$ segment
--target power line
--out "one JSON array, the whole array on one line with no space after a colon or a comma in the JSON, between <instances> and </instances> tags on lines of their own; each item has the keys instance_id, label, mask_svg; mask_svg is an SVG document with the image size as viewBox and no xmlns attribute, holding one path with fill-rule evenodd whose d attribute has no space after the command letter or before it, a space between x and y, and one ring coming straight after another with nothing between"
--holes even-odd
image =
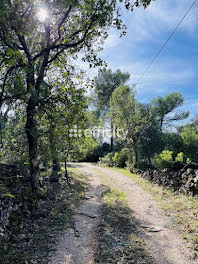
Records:
<instances>
[{"instance_id":1,"label":"power line","mask_svg":"<svg viewBox=\"0 0 198 264\"><path fill-rule=\"evenodd\" d=\"M143 73L139 78L136 84L134 85L137 86L143 78L147 72L150 68L157 58L161 53L169 41L175 33L184 20L190 12L191 10L195 5L197 1L198 0L195 0L189 8L185 14L175 28L166 41L163 45L159 50L156 55L146 69Z\"/></svg>"}]
</instances>

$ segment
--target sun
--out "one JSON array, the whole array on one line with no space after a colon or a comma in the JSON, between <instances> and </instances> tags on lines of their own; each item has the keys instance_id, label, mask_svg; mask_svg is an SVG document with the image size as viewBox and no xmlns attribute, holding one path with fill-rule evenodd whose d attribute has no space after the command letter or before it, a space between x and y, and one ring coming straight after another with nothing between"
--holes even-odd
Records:
<instances>
[{"instance_id":1,"label":"sun","mask_svg":"<svg viewBox=\"0 0 198 264\"><path fill-rule=\"evenodd\" d=\"M48 12L44 7L40 7L39 11L38 12L37 16L40 22L45 22L49 15L48 16Z\"/></svg>"}]
</instances>

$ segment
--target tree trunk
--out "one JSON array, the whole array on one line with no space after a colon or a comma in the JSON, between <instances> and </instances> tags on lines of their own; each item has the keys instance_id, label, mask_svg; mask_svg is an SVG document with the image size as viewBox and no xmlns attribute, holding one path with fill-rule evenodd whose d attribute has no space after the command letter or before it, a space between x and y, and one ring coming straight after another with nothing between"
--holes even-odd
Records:
<instances>
[{"instance_id":1,"label":"tree trunk","mask_svg":"<svg viewBox=\"0 0 198 264\"><path fill-rule=\"evenodd\" d=\"M131 173L134 173L135 171L136 166L137 162L137 159L136 148L133 144L133 146L131 146L132 160L133 158L132 164L130 170Z\"/></svg>"},{"instance_id":2,"label":"tree trunk","mask_svg":"<svg viewBox=\"0 0 198 264\"><path fill-rule=\"evenodd\" d=\"M114 144L113 131L113 123L111 120L111 152L113 152L114 148Z\"/></svg>"},{"instance_id":3,"label":"tree trunk","mask_svg":"<svg viewBox=\"0 0 198 264\"><path fill-rule=\"evenodd\" d=\"M38 133L36 121L35 119L36 115L36 107L33 96L31 97L28 102L27 110L26 128L26 132L28 141L29 151L29 162L30 174L32 186L33 191L37 193L38 194L40 190L40 185L39 181L40 175L39 167L38 154Z\"/></svg>"},{"instance_id":4,"label":"tree trunk","mask_svg":"<svg viewBox=\"0 0 198 264\"><path fill-rule=\"evenodd\" d=\"M48 62L49 54L50 51L46 51L46 52L43 57L43 61L41 65L39 74L38 75L37 81L35 81L34 61L28 53L28 51L27 50L28 63L29 63L27 71L27 81L26 79L27 87L27 93L31 95L28 101L28 103L26 111L27 115L26 124L26 132L28 141L29 151L29 159L30 175L32 184L32 188L35 193L36 193L38 197L42 197L40 190L40 173L38 155L38 132L36 118L38 103L39 102L40 88L42 84L46 67Z\"/></svg>"},{"instance_id":5,"label":"tree trunk","mask_svg":"<svg viewBox=\"0 0 198 264\"><path fill-rule=\"evenodd\" d=\"M53 167L52 168L54 173L56 173L60 172L60 163L57 157L54 157L52 161L53 163Z\"/></svg>"},{"instance_id":6,"label":"tree trunk","mask_svg":"<svg viewBox=\"0 0 198 264\"><path fill-rule=\"evenodd\" d=\"M57 178L56 181L58 181L58 171L59 173L61 169L60 166L60 162L59 162L57 150L56 145L55 127L54 123L54 119L52 115L49 115L50 124L49 133L49 137L50 149L52 161L52 175L53 180L51 179L52 181L56 180L53 178Z\"/></svg>"},{"instance_id":7,"label":"tree trunk","mask_svg":"<svg viewBox=\"0 0 198 264\"><path fill-rule=\"evenodd\" d=\"M65 177L67 181L68 186L69 184L69 180L67 166L67 160L65 160Z\"/></svg>"},{"instance_id":8,"label":"tree trunk","mask_svg":"<svg viewBox=\"0 0 198 264\"><path fill-rule=\"evenodd\" d=\"M148 150L147 152L147 156L149 164L151 164L151 158Z\"/></svg>"}]
</instances>

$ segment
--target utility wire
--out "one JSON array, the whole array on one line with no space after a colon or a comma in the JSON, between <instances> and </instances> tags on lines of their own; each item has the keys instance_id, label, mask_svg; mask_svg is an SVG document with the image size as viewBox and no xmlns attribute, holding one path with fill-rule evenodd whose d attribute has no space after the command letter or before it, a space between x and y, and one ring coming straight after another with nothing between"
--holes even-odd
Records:
<instances>
[{"instance_id":1,"label":"utility wire","mask_svg":"<svg viewBox=\"0 0 198 264\"><path fill-rule=\"evenodd\" d=\"M197 1L198 0L195 0L189 8L178 24L168 38L161 48L159 50L156 55L146 69L143 73L139 78L135 85L133 86L137 86L143 78L147 72L150 68L157 58L161 53L169 41L175 33L184 20L190 12L191 10L195 5Z\"/></svg>"}]
</instances>

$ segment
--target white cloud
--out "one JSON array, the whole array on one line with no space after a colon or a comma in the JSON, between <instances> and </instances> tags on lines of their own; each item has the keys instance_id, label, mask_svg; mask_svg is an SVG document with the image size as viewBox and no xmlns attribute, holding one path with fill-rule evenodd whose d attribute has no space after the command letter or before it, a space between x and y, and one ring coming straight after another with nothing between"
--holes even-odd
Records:
<instances>
[{"instance_id":1,"label":"white cloud","mask_svg":"<svg viewBox=\"0 0 198 264\"><path fill-rule=\"evenodd\" d=\"M196 71L182 60L177 59L171 60L171 58L166 58L168 59L161 60L161 62L157 64L153 65L152 69L147 72L136 88L140 96L144 94L150 95L152 94L154 96L161 93L165 93L169 92L170 87L175 86L175 89L179 89L192 80L196 75ZM128 71L131 75L131 79L130 83L137 83L141 75L148 65L149 62L146 60L139 60L137 61L132 59L130 62L123 64L123 62L118 67L117 63L110 63L109 66L114 70L119 68L123 71Z\"/></svg>"},{"instance_id":2,"label":"white cloud","mask_svg":"<svg viewBox=\"0 0 198 264\"><path fill-rule=\"evenodd\" d=\"M115 70L119 68L123 71L128 71L131 75L131 83L136 82L141 74L142 74L166 39L184 15L191 3L189 0L158 0L153 2L146 10L142 9L135 9L132 13L122 10L123 19L128 27L128 32L127 36L120 39L118 32L112 31L102 54L107 60L109 67ZM148 95L153 96L170 92L170 89L181 91L193 80L197 73L195 68L193 68L193 59L181 56L174 57L177 51L177 49L182 47L182 43L178 42L173 39L172 38L168 45L149 70L145 75L141 84L137 87L139 95L147 94ZM187 16L175 34L182 33L183 38L189 39L192 37L197 37L196 34L198 27L198 21L197 17L198 5L196 5ZM192 53L189 49L189 55ZM171 47L171 51L167 49Z\"/></svg>"},{"instance_id":3,"label":"white cloud","mask_svg":"<svg viewBox=\"0 0 198 264\"><path fill-rule=\"evenodd\" d=\"M158 0L152 2L150 6L146 9L140 8L134 9L134 12L128 12L123 9L122 14L123 19L126 24L128 29L128 33L127 38L132 40L130 44L132 45L137 42L141 42L143 41L150 40L158 42L159 40L159 36L163 33L169 35L179 22L189 8L192 1L186 0L165 0ZM179 27L178 31L182 31L188 34L195 35L195 37L198 27L198 21L197 17L198 5L195 6L188 15ZM161 38L163 42L163 37Z\"/></svg>"},{"instance_id":4,"label":"white cloud","mask_svg":"<svg viewBox=\"0 0 198 264\"><path fill-rule=\"evenodd\" d=\"M117 32L112 31L109 35L107 39L105 41L104 45L104 49L106 49L118 46L120 44L121 40L120 36L119 38L119 33Z\"/></svg>"},{"instance_id":5,"label":"white cloud","mask_svg":"<svg viewBox=\"0 0 198 264\"><path fill-rule=\"evenodd\" d=\"M169 31L175 28L175 27L184 15L186 11L187 11L191 4L189 0L178 0L174 1L170 0L159 0L154 2L145 10L135 10L134 17L132 13L131 16L132 20L130 26L130 31L133 27L133 25L139 25L137 29L143 32L142 35L145 36L147 31L147 36L153 36L157 34L159 35L163 32ZM188 15L185 19L180 26L178 30L182 30L188 33L195 33L198 26L197 13L197 6L195 6Z\"/></svg>"}]
</instances>

